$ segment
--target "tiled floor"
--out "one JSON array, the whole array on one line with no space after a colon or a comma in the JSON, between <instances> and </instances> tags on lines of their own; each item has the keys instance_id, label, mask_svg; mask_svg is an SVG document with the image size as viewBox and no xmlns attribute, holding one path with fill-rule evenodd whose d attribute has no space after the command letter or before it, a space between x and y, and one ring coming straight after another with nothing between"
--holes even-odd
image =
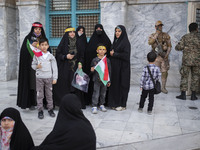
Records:
<instances>
[{"instance_id":1,"label":"tiled floor","mask_svg":"<svg viewBox=\"0 0 200 150\"><path fill-rule=\"evenodd\" d=\"M83 111L85 115L91 122L95 130L97 138L97 148L104 150L116 150L120 149L129 150L142 150L161 149L155 146L164 146L162 149L186 150L198 148L200 147L200 142L195 142L200 140L200 100L194 101L189 100L190 97L187 97L188 100L184 101L176 99L175 96L179 94L179 89L175 88L168 88L170 94L163 94L155 95L154 109L152 115L148 115L146 111L147 102L142 114L137 111L140 95L140 91L138 86L135 85L131 87L126 111L116 111L108 108L108 112L98 112L98 114L91 114L91 107L87 105L87 109ZM19 110L25 123L29 129L36 145L40 144L46 136L52 129L56 118L51 118L45 110L45 117L42 121L37 118L37 110L32 111L28 110L22 110L16 106L17 80L5 82L0 82L0 90L1 94L0 99L0 111L7 107L14 107ZM182 146L177 146L176 142L184 142L179 144ZM195 107L198 109L191 109L188 107ZM59 110L55 110L56 115ZM168 144L168 146L164 145Z\"/></svg>"}]
</instances>

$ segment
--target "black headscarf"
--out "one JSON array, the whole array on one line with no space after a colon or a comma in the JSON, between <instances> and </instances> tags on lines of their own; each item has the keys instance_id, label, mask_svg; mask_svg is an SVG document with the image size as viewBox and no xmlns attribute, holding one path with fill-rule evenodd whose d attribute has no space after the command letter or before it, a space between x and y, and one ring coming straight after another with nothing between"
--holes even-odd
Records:
<instances>
[{"instance_id":1,"label":"black headscarf","mask_svg":"<svg viewBox=\"0 0 200 150\"><path fill-rule=\"evenodd\" d=\"M15 123L12 135L11 136L10 146L10 150L30 150L34 145L32 138L27 128L23 122L20 115L19 111L14 108L7 108L1 113L0 118L0 120L6 116L12 118L15 122Z\"/></svg>"},{"instance_id":2,"label":"black headscarf","mask_svg":"<svg viewBox=\"0 0 200 150\"><path fill-rule=\"evenodd\" d=\"M32 38L32 37L36 36L33 34L34 30L35 27L32 26L30 33L26 36L23 42L20 52L19 68L18 85L17 104L17 105L23 109L28 108L29 108L32 106L36 105L36 81L35 72L31 67L32 62L32 58L29 52L28 51L26 44L27 42L27 38L30 42ZM43 27L39 27L41 28L41 33L40 37L42 38L46 38L46 36ZM34 22L33 24L37 24L42 25L42 24L38 22ZM49 47L48 51L51 51Z\"/></svg>"},{"instance_id":3,"label":"black headscarf","mask_svg":"<svg viewBox=\"0 0 200 150\"><path fill-rule=\"evenodd\" d=\"M97 47L97 45L100 43L104 44L106 46L107 52L107 54L110 50L111 46L111 42L107 35L106 34L104 30L102 25L101 24L97 24L95 27L94 31L91 37L86 50L85 55L85 63L86 67L84 71L88 74L90 73L90 70L91 62L93 58L97 57L97 51L96 53ZM97 28L101 28L102 30L101 34L99 35L98 35L96 30Z\"/></svg>"},{"instance_id":4,"label":"black headscarf","mask_svg":"<svg viewBox=\"0 0 200 150\"><path fill-rule=\"evenodd\" d=\"M115 56L113 57L117 57L124 60L129 62L130 60L130 42L129 42L127 34L126 29L123 25L119 25L114 29L117 30L115 29L120 28L122 32L122 33L118 39L117 38L115 34L114 36L114 40L112 50L113 48L115 53L114 54ZM125 47L129 46L129 48L126 52L126 50L124 51L123 49L123 54L121 50Z\"/></svg>"},{"instance_id":5,"label":"black headscarf","mask_svg":"<svg viewBox=\"0 0 200 150\"><path fill-rule=\"evenodd\" d=\"M40 146L36 146L34 150L95 150L96 148L96 136L92 126L88 120L84 115L81 109L81 105L80 101L76 95L72 94L68 94L63 97L57 118L56 122L52 131L51 132L42 143Z\"/></svg>"}]
</instances>

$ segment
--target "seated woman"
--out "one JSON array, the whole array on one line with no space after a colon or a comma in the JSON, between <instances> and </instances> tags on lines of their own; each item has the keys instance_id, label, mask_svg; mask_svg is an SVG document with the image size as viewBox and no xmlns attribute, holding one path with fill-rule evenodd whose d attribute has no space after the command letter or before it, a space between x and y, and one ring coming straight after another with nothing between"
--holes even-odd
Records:
<instances>
[{"instance_id":1,"label":"seated woman","mask_svg":"<svg viewBox=\"0 0 200 150\"><path fill-rule=\"evenodd\" d=\"M51 132L42 143L40 146L36 146L33 150L95 150L96 148L96 136L94 130L92 126L88 120L84 115L81 109L81 105L80 101L76 95L72 94L67 94L62 98L60 107L56 122L52 131Z\"/></svg>"},{"instance_id":2,"label":"seated woman","mask_svg":"<svg viewBox=\"0 0 200 150\"><path fill-rule=\"evenodd\" d=\"M1 113L0 118L1 123L0 130L0 150L30 150L34 145L32 138L27 128L23 122L20 115L19 111L14 108L7 108Z\"/></svg>"}]
</instances>

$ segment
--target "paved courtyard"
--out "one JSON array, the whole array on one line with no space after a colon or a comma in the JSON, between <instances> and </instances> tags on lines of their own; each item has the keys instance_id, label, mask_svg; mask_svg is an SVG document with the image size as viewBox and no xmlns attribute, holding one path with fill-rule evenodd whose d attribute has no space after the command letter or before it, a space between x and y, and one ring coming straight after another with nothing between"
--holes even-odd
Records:
<instances>
[{"instance_id":1,"label":"paved courtyard","mask_svg":"<svg viewBox=\"0 0 200 150\"><path fill-rule=\"evenodd\" d=\"M175 96L179 94L179 88L168 88L170 94L160 94L155 96L153 115L148 115L146 110L147 102L142 114L137 111L141 91L137 85L132 85L130 90L127 107L126 111L116 111L108 108L108 112L98 112L98 114L91 114L91 106L87 106L87 109L83 111L85 115L91 122L95 130L97 138L97 149L106 150L191 150L200 148L200 100L194 101L189 100L190 97L187 97L188 100L184 101L176 99ZM8 107L16 107L21 113L22 118L30 131L34 140L35 145L39 145L53 128L56 118L51 118L45 109L44 115L46 115L42 121L37 118L37 110L29 111L31 110L23 110L16 106L17 80L13 80L6 82L0 82L0 111ZM56 115L59 110L55 110Z\"/></svg>"}]
</instances>

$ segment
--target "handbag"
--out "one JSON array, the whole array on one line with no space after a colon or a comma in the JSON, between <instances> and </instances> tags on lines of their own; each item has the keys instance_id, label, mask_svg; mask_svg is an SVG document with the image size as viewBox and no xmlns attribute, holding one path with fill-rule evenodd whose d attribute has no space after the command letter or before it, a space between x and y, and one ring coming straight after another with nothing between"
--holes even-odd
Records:
<instances>
[{"instance_id":1,"label":"handbag","mask_svg":"<svg viewBox=\"0 0 200 150\"><path fill-rule=\"evenodd\" d=\"M159 81L157 80L155 84L155 82L152 75L150 70L148 66L147 67L148 71L153 82L154 88L154 94L158 94L161 93L161 85Z\"/></svg>"}]
</instances>

